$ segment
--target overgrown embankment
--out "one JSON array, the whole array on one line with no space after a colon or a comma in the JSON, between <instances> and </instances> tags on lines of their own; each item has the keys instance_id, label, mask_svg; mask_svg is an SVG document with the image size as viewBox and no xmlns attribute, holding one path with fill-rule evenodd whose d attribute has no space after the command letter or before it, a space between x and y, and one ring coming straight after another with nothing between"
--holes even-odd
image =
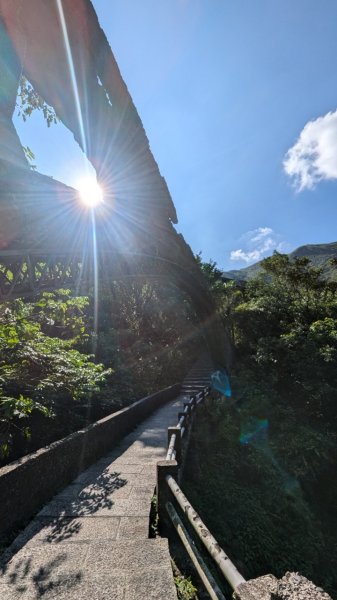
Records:
<instances>
[{"instance_id":1,"label":"overgrown embankment","mask_svg":"<svg viewBox=\"0 0 337 600\"><path fill-rule=\"evenodd\" d=\"M337 494L336 472L337 460L337 283L323 279L321 270L311 266L309 260L302 257L291 262L287 256L277 254L263 262L264 275L240 287L232 283L223 283L219 272L213 263L204 266L233 346L236 359L232 375L233 399L210 400L200 411L191 440L185 484L186 493L226 551L247 578L269 573L281 576L288 570L300 572L333 595L337 588L337 520L336 516Z\"/></svg>"},{"instance_id":2,"label":"overgrown embankment","mask_svg":"<svg viewBox=\"0 0 337 600\"><path fill-rule=\"evenodd\" d=\"M337 556L336 549L337 521L335 511L337 496L335 477L337 464L334 438L327 438L323 432L299 422L294 411L276 403L270 405L268 399L256 396L236 404L228 405L228 399L210 400L200 409L193 433L187 461L188 469L184 481L184 488L187 495L219 542L247 579L268 573L281 577L287 571L299 571L331 594L337 589Z\"/></svg>"}]
</instances>

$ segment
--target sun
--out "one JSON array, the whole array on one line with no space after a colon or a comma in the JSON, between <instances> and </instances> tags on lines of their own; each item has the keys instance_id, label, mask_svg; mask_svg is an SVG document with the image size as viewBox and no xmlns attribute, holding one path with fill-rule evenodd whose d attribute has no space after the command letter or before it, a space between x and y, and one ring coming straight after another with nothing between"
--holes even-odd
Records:
<instances>
[{"instance_id":1,"label":"sun","mask_svg":"<svg viewBox=\"0 0 337 600\"><path fill-rule=\"evenodd\" d=\"M101 186L97 182L95 178L89 177L80 180L76 187L79 192L81 202L86 206L90 208L95 208L103 202L104 195Z\"/></svg>"}]
</instances>

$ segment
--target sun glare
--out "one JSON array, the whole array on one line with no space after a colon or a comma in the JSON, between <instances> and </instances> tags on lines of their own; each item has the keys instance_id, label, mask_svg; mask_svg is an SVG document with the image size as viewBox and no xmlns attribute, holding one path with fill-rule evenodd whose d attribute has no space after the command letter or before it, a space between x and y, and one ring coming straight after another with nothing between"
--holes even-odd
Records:
<instances>
[{"instance_id":1,"label":"sun glare","mask_svg":"<svg viewBox=\"0 0 337 600\"><path fill-rule=\"evenodd\" d=\"M77 187L79 191L81 202L88 207L94 208L103 202L103 190L99 185L94 178L87 178L82 180L78 183Z\"/></svg>"}]
</instances>

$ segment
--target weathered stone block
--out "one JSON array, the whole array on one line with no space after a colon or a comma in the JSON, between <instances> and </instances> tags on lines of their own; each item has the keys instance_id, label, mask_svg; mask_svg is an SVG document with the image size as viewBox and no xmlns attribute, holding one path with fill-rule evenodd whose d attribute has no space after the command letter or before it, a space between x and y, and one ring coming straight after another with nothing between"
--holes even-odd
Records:
<instances>
[{"instance_id":1,"label":"weathered stone block","mask_svg":"<svg viewBox=\"0 0 337 600\"><path fill-rule=\"evenodd\" d=\"M239 585L236 589L233 595L233 600L271 600L271 594L277 590L278 581L276 577L272 575L266 575L246 582Z\"/></svg>"},{"instance_id":2,"label":"weathered stone block","mask_svg":"<svg viewBox=\"0 0 337 600\"><path fill-rule=\"evenodd\" d=\"M329 594L325 593L323 589L319 588L306 578L298 573L293 572L289 572L280 580L279 580L276 593L272 593L271 600L332 600Z\"/></svg>"}]
</instances>

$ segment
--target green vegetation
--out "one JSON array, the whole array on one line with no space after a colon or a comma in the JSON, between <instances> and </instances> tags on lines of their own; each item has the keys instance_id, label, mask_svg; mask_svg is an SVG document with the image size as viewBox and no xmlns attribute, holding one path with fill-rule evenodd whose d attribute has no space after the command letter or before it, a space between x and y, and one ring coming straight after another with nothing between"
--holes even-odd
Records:
<instances>
[{"instance_id":1,"label":"green vegetation","mask_svg":"<svg viewBox=\"0 0 337 600\"><path fill-rule=\"evenodd\" d=\"M29 118L34 111L38 111L42 113L48 127L49 127L53 124L57 124L59 120L53 108L47 104L44 100L34 89L26 77L22 75L20 79L20 84L18 92L16 105L18 113L17 114L25 121Z\"/></svg>"},{"instance_id":2,"label":"green vegetation","mask_svg":"<svg viewBox=\"0 0 337 600\"><path fill-rule=\"evenodd\" d=\"M179 600L194 600L196 597L197 588L193 584L190 577L186 578L182 576L176 576L174 580L177 590Z\"/></svg>"},{"instance_id":3,"label":"green vegetation","mask_svg":"<svg viewBox=\"0 0 337 600\"><path fill-rule=\"evenodd\" d=\"M135 399L182 380L187 368L192 364L200 351L200 338L197 319L189 301L173 286L166 285L161 281L131 280L127 277L114 282L111 288L102 291L99 304L97 351L97 358L105 364L114 368L123 386L129 386L131 397Z\"/></svg>"},{"instance_id":4,"label":"green vegetation","mask_svg":"<svg viewBox=\"0 0 337 600\"><path fill-rule=\"evenodd\" d=\"M159 534L159 518L157 506L157 496L155 493L151 499L150 524L150 537L152 538L156 538Z\"/></svg>"},{"instance_id":5,"label":"green vegetation","mask_svg":"<svg viewBox=\"0 0 337 600\"><path fill-rule=\"evenodd\" d=\"M337 271L336 267L337 253L337 242L326 244L317 244L301 246L288 255L291 260L298 258L306 257L310 259L312 266L323 269L322 273L325 279L337 280ZM263 260L244 268L229 271L224 273L224 276L240 281L246 281L254 278L264 271L263 264Z\"/></svg>"},{"instance_id":6,"label":"green vegetation","mask_svg":"<svg viewBox=\"0 0 337 600\"><path fill-rule=\"evenodd\" d=\"M176 560L171 559L171 563L174 577L174 581L176 588L177 592L178 600L198 600L200 597L197 589L194 585L191 579L191 575L188 576L180 571L180 569L178 568ZM179 558L179 564L182 562Z\"/></svg>"},{"instance_id":7,"label":"green vegetation","mask_svg":"<svg viewBox=\"0 0 337 600\"><path fill-rule=\"evenodd\" d=\"M0 421L1 426L0 449L2 456L10 456L16 441L21 450L20 433L29 441L31 434L30 420L38 421L44 427L44 420L37 419L37 414L63 421L71 416L71 411L64 408L76 401L80 402L97 391L111 372L99 364L94 363L91 356L79 351L78 347L87 337L84 313L88 303L87 298L71 298L69 291L61 290L56 293L44 293L40 299L34 303L17 300L0 305Z\"/></svg>"},{"instance_id":8,"label":"green vegetation","mask_svg":"<svg viewBox=\"0 0 337 600\"><path fill-rule=\"evenodd\" d=\"M181 380L201 349L197 324L191 305L174 289L160 284L127 280L112 283L110 287L101 290L97 331L94 331L93 316L94 310L92 297L73 297L68 289L43 294L33 302L18 299L0 305L0 460L3 464L64 436L148 394Z\"/></svg>"},{"instance_id":9,"label":"green vegetation","mask_svg":"<svg viewBox=\"0 0 337 600\"><path fill-rule=\"evenodd\" d=\"M17 115L25 122L35 111L41 113L45 121L48 128L60 121L53 107L47 104L43 98L38 94L24 75L21 75L16 102ZM35 163L35 154L29 146L22 146L26 159L30 166L30 169L34 171L38 169Z\"/></svg>"},{"instance_id":10,"label":"green vegetation","mask_svg":"<svg viewBox=\"0 0 337 600\"><path fill-rule=\"evenodd\" d=\"M337 489L335 478L337 462L336 445L337 429L337 283L323 279L321 268L312 267L307 257L291 258L277 253L263 262L264 274L239 287L233 282L223 283L214 262L203 265L234 347L233 399L210 400L197 421L189 454L189 470L185 484L187 494L219 541L246 577L254 577L270 572L280 577L288 570L300 571L331 594L337 589L336 515Z\"/></svg>"}]
</instances>

